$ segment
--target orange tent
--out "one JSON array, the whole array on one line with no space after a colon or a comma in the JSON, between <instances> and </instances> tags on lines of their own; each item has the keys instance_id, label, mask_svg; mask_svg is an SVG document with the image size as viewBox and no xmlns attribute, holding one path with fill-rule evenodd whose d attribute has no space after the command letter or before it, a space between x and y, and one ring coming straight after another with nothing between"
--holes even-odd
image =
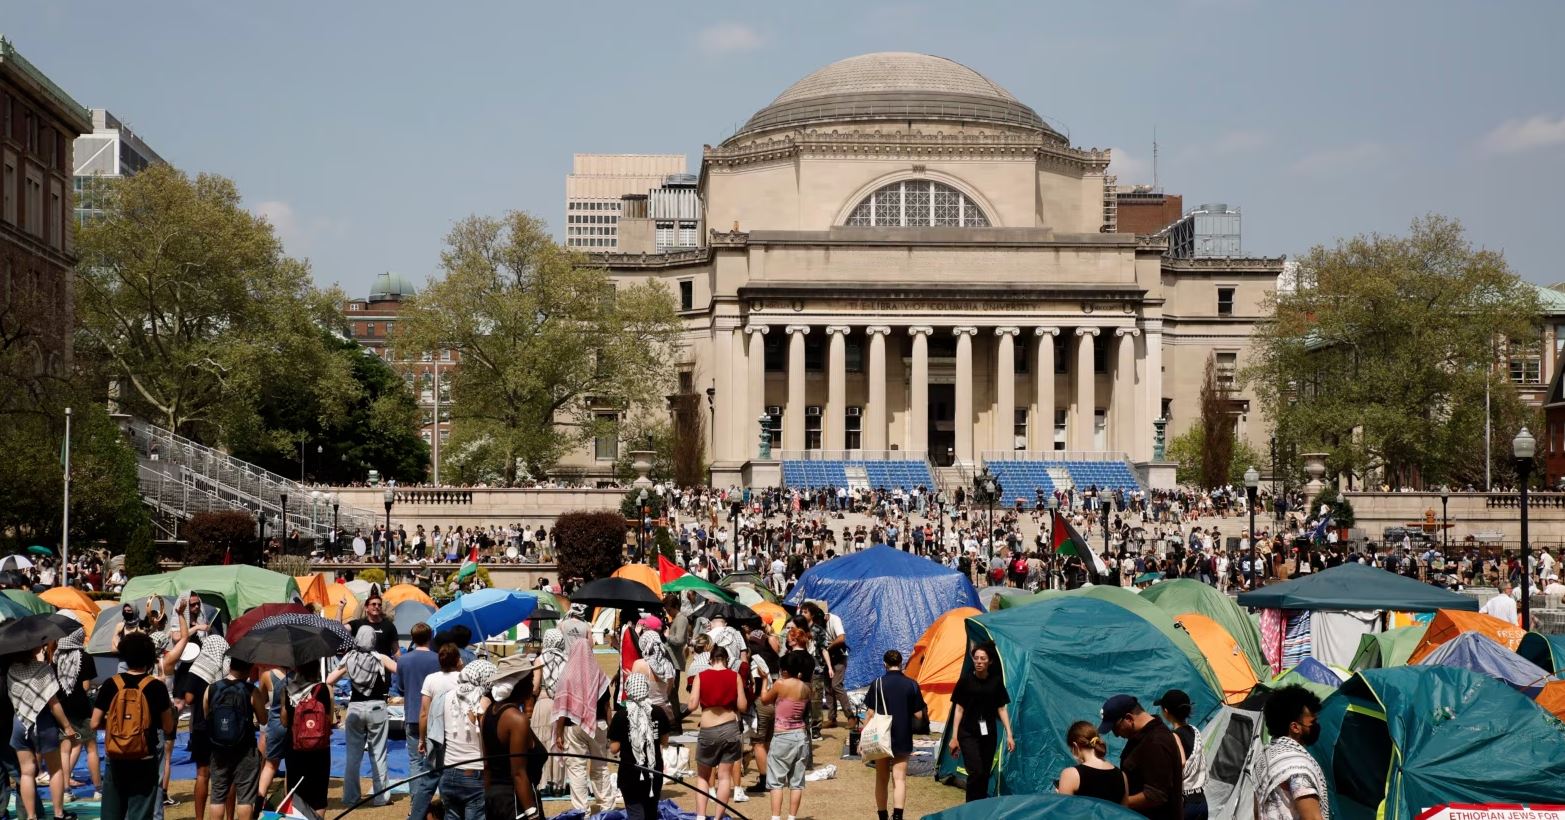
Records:
<instances>
[{"instance_id":1,"label":"orange tent","mask_svg":"<svg viewBox=\"0 0 1565 820\"><path fill-rule=\"evenodd\" d=\"M939 726L946 722L951 712L951 696L964 664L967 653L967 636L965 622L968 618L981 614L980 610L970 607L961 607L944 613L918 638L904 672L918 683L929 711L928 715L932 725Z\"/></svg>"},{"instance_id":2,"label":"orange tent","mask_svg":"<svg viewBox=\"0 0 1565 820\"><path fill-rule=\"evenodd\" d=\"M1565 680L1556 680L1546 684L1535 700L1538 706L1565 721Z\"/></svg>"},{"instance_id":3,"label":"orange tent","mask_svg":"<svg viewBox=\"0 0 1565 820\"><path fill-rule=\"evenodd\" d=\"M643 564L627 564L612 573L612 577L628 579L642 584L647 587L660 598L663 596L661 579L656 568Z\"/></svg>"},{"instance_id":4,"label":"orange tent","mask_svg":"<svg viewBox=\"0 0 1565 820\"><path fill-rule=\"evenodd\" d=\"M750 607L756 614L760 615L763 620L774 633L781 634L782 628L788 621L788 614L780 605L767 601L761 601Z\"/></svg>"},{"instance_id":5,"label":"orange tent","mask_svg":"<svg viewBox=\"0 0 1565 820\"><path fill-rule=\"evenodd\" d=\"M100 608L87 594L73 587L53 587L38 595L42 600L61 610L69 610L78 614L87 634L91 634Z\"/></svg>"},{"instance_id":6,"label":"orange tent","mask_svg":"<svg viewBox=\"0 0 1565 820\"><path fill-rule=\"evenodd\" d=\"M1517 650L1527 631L1520 627L1494 617L1478 612L1447 610L1439 610L1431 621L1422 640L1415 648L1408 661L1409 665L1415 665L1441 645L1465 632L1476 631L1482 633L1513 652Z\"/></svg>"},{"instance_id":7,"label":"orange tent","mask_svg":"<svg viewBox=\"0 0 1565 820\"><path fill-rule=\"evenodd\" d=\"M1206 658L1221 685L1225 702L1235 704L1244 700L1251 692L1258 680L1243 650L1230 633L1214 620L1201 614L1192 612L1175 616L1174 620L1182 627Z\"/></svg>"},{"instance_id":8,"label":"orange tent","mask_svg":"<svg viewBox=\"0 0 1565 820\"><path fill-rule=\"evenodd\" d=\"M362 605L353 593L346 585L339 583L324 584L324 592L328 599L322 613L327 618L337 618L339 603L345 604L340 619L345 623L359 617L363 610Z\"/></svg>"},{"instance_id":9,"label":"orange tent","mask_svg":"<svg viewBox=\"0 0 1565 820\"><path fill-rule=\"evenodd\" d=\"M425 604L435 609L439 608L431 597L420 589L410 584L400 583L390 587L381 594L387 610L392 609L404 601L412 600Z\"/></svg>"},{"instance_id":10,"label":"orange tent","mask_svg":"<svg viewBox=\"0 0 1565 820\"><path fill-rule=\"evenodd\" d=\"M300 591L301 601L306 605L319 605L323 611L331 604L331 600L326 591L327 584L324 577L319 574L300 575L295 578Z\"/></svg>"}]
</instances>

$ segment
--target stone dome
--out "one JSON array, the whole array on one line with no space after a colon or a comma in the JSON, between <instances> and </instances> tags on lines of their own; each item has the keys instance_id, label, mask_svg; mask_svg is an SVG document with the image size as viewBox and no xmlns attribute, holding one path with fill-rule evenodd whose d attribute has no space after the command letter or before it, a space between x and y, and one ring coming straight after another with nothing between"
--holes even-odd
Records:
<instances>
[{"instance_id":1,"label":"stone dome","mask_svg":"<svg viewBox=\"0 0 1565 820\"><path fill-rule=\"evenodd\" d=\"M799 80L751 118L734 137L819 123L888 120L930 120L1017 127L1054 133L1034 111L1003 88L971 68L947 58L908 52L881 52L852 57L832 63Z\"/></svg>"},{"instance_id":2,"label":"stone dome","mask_svg":"<svg viewBox=\"0 0 1565 820\"><path fill-rule=\"evenodd\" d=\"M384 273L377 275L370 292L369 301L397 301L416 294L416 288L410 281L400 274Z\"/></svg>"}]
</instances>

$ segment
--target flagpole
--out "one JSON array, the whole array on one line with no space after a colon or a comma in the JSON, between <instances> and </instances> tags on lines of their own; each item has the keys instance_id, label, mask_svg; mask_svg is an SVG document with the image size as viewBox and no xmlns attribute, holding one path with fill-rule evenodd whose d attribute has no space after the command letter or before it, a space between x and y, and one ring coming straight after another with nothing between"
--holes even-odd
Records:
<instances>
[{"instance_id":1,"label":"flagpole","mask_svg":"<svg viewBox=\"0 0 1565 820\"><path fill-rule=\"evenodd\" d=\"M63 448L63 498L60 567L60 586L64 587L69 586L68 570L70 487L70 435L72 411L70 407L64 409L65 417L65 434Z\"/></svg>"}]
</instances>

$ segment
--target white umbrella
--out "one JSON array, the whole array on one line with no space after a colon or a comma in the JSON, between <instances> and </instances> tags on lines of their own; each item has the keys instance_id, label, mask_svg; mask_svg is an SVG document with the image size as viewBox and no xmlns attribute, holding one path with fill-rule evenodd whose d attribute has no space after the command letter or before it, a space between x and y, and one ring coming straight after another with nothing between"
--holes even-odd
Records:
<instances>
[{"instance_id":1,"label":"white umbrella","mask_svg":"<svg viewBox=\"0 0 1565 820\"><path fill-rule=\"evenodd\" d=\"M34 563L25 556L13 554L0 559L0 571L26 569L34 567Z\"/></svg>"}]
</instances>

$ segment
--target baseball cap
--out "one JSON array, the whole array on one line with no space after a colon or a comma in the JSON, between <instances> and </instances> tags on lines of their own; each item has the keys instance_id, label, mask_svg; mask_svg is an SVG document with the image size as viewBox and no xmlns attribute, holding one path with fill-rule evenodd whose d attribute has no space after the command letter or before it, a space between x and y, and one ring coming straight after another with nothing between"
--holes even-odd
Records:
<instances>
[{"instance_id":1,"label":"baseball cap","mask_svg":"<svg viewBox=\"0 0 1565 820\"><path fill-rule=\"evenodd\" d=\"M1124 694L1118 694L1109 698L1104 702L1101 712L1102 719L1098 728L1100 734L1110 734L1115 724L1136 709L1140 708L1139 702L1135 697Z\"/></svg>"},{"instance_id":2,"label":"baseball cap","mask_svg":"<svg viewBox=\"0 0 1565 820\"><path fill-rule=\"evenodd\" d=\"M1191 706L1191 700L1188 694L1182 690L1174 689L1170 689L1154 702L1154 706L1172 709Z\"/></svg>"}]
</instances>

